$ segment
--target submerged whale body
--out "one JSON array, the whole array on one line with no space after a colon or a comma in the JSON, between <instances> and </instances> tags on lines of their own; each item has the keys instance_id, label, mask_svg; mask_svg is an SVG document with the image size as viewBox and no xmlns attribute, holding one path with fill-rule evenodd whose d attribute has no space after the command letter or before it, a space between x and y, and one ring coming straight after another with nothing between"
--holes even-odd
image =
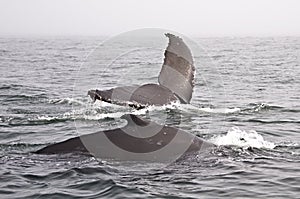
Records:
<instances>
[{"instance_id":1,"label":"submerged whale body","mask_svg":"<svg viewBox=\"0 0 300 199\"><path fill-rule=\"evenodd\" d=\"M207 149L213 145L192 134L176 128L158 124L154 122L143 119L135 115L127 114L129 115L124 115L120 118L127 120L127 125L121 128L102 131L69 139L65 141L47 146L35 152L38 154L48 154L71 153L78 152L94 156L101 159L106 158L110 159L127 160L158 161L167 161L171 159L175 160L187 154Z\"/></svg>"},{"instance_id":2,"label":"submerged whale body","mask_svg":"<svg viewBox=\"0 0 300 199\"><path fill-rule=\"evenodd\" d=\"M128 86L118 87L107 90L92 90L88 91L88 95L94 100L99 100L115 104L132 106L138 109L143 108L149 105L161 105L168 104L172 102L179 101L182 103L190 103L194 85L194 77L195 69L191 51L182 39L172 34L167 33L166 35L169 39L169 42L164 54L164 62L158 78L158 84L147 84L140 86Z\"/></svg>"}]
</instances>

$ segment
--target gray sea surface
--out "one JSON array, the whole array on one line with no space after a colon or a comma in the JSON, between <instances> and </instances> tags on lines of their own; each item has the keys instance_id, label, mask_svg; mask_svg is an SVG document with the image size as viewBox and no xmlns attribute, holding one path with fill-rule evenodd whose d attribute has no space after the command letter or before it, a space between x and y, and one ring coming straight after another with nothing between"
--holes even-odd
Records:
<instances>
[{"instance_id":1,"label":"gray sea surface","mask_svg":"<svg viewBox=\"0 0 300 199\"><path fill-rule=\"evenodd\" d=\"M163 107L151 107L145 112L126 107L113 106L103 103L92 103L87 94L88 89L96 88L101 89L124 85L155 83L163 61L163 50L153 50L132 52L126 42L121 41L110 48L100 51L109 55L104 65L89 65L89 57L93 56L96 48L106 38L100 37L72 37L0 37L0 198L195 198L299 198L300 186L300 37L245 37L193 38L201 48L200 54L194 57L196 65L196 82L191 105L174 105ZM147 111L156 122L178 127L217 145L208 152L196 154L183 160L162 167L159 163L127 162L112 160L100 160L80 154L39 155L30 153L49 144L59 142L79 135L76 124L89 124L92 128L83 128L82 133L93 132L94 129L112 129L124 125L121 115L127 113L145 115ZM131 52L115 60L111 65L106 66L114 49L125 49ZM161 116L169 113L171 109L180 112L180 121L175 117L163 122ZM104 55L100 60L106 60Z\"/></svg>"}]
</instances>

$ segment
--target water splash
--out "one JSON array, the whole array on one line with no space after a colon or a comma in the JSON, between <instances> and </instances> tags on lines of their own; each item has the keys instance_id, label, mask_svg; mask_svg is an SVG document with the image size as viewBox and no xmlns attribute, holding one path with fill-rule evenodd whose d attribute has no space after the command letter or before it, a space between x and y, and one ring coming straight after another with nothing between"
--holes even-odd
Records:
<instances>
[{"instance_id":1,"label":"water splash","mask_svg":"<svg viewBox=\"0 0 300 199\"><path fill-rule=\"evenodd\" d=\"M246 148L250 147L261 148L272 149L276 147L274 143L264 140L263 136L253 130L247 132L238 128L239 127L232 127L227 133L226 135L217 136L217 137L211 139L210 141L219 146L222 145L232 145L241 147Z\"/></svg>"},{"instance_id":2,"label":"water splash","mask_svg":"<svg viewBox=\"0 0 300 199\"><path fill-rule=\"evenodd\" d=\"M82 99L68 98L63 98L59 99L60 98L56 99L51 99L47 101L51 104L61 104L76 105L84 105L88 102L87 101Z\"/></svg>"}]
</instances>

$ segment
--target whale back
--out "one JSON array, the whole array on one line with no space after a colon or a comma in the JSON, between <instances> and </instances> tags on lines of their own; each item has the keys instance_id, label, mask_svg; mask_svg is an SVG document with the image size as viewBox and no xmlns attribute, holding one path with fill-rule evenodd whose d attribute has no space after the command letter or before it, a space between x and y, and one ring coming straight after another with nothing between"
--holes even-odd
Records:
<instances>
[{"instance_id":1,"label":"whale back","mask_svg":"<svg viewBox=\"0 0 300 199\"><path fill-rule=\"evenodd\" d=\"M93 156L100 159L110 159L125 160L165 162L172 160L176 160L186 155L194 153L200 150L205 150L214 146L213 144L205 141L195 135L189 133L177 128L159 124L157 123L132 114L125 114L121 118L127 120L127 124L121 128L112 129L79 136L57 143L45 147L35 152L37 154L51 154L74 153L80 153Z\"/></svg>"}]
</instances>

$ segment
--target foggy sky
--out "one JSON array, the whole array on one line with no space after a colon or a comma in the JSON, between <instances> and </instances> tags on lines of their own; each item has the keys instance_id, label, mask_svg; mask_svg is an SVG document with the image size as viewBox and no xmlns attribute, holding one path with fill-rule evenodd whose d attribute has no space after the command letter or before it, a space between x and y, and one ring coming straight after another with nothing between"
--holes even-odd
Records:
<instances>
[{"instance_id":1,"label":"foggy sky","mask_svg":"<svg viewBox=\"0 0 300 199\"><path fill-rule=\"evenodd\" d=\"M181 0L83 0L0 0L0 35L107 35L116 34L134 29L147 27L168 29L188 35L197 36L286 36L290 35L300 36L300 1L294 0L210 0L203 1Z\"/></svg>"}]
</instances>

